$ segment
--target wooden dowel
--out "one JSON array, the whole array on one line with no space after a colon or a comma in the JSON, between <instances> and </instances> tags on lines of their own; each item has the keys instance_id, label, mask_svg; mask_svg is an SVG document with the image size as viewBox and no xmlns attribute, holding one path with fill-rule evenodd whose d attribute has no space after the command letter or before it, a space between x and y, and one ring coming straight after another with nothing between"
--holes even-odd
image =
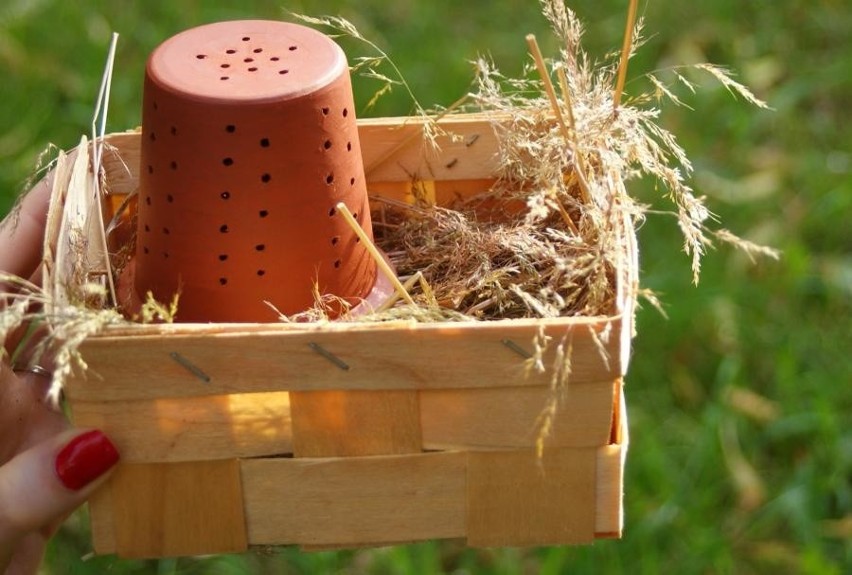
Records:
<instances>
[{"instance_id":1,"label":"wooden dowel","mask_svg":"<svg viewBox=\"0 0 852 575\"><path fill-rule=\"evenodd\" d=\"M337 211L342 215L348 224L360 239L378 266L380 270L393 285L395 289L406 301L409 305L416 305L412 298L382 255L355 219L345 203L339 201L336 206Z\"/></svg>"},{"instance_id":2,"label":"wooden dowel","mask_svg":"<svg viewBox=\"0 0 852 575\"><path fill-rule=\"evenodd\" d=\"M614 108L619 108L622 93L625 85L629 57L633 39L633 31L635 24L638 0L630 0L622 50L621 57L619 64L617 82L613 96Z\"/></svg>"},{"instance_id":3,"label":"wooden dowel","mask_svg":"<svg viewBox=\"0 0 852 575\"><path fill-rule=\"evenodd\" d=\"M560 82L560 86L567 111L569 124L574 138L572 141L577 175L580 186L581 194L581 198L584 204L589 204L591 201L591 196L586 178L586 168L584 158L580 152L578 143L576 139L577 132L575 122L568 83L564 68L558 68L557 73Z\"/></svg>"},{"instance_id":4,"label":"wooden dowel","mask_svg":"<svg viewBox=\"0 0 852 575\"><path fill-rule=\"evenodd\" d=\"M565 123L556 95L553 85L548 73L540 50L534 34L529 34L525 37L529 47L552 107L566 141L570 143L571 139L570 133Z\"/></svg>"}]
</instances>

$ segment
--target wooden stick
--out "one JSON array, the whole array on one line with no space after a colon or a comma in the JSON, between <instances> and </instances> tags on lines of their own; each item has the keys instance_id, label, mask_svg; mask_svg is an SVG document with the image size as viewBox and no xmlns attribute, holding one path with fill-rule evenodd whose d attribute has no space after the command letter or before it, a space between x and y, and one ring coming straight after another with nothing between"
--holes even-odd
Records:
<instances>
[{"instance_id":1,"label":"wooden stick","mask_svg":"<svg viewBox=\"0 0 852 575\"><path fill-rule=\"evenodd\" d=\"M544 85L547 94L567 144L574 152L574 157L578 156L576 145L566 124L559 104L556 95L554 87L548 73L540 50L534 34L529 34L525 37ZM561 215L566 224L570 228L578 233L577 229L564 207L558 198L553 197L559 206ZM581 183L581 200L586 204L590 202L590 197L584 175L579 173L579 180Z\"/></svg>"},{"instance_id":2,"label":"wooden stick","mask_svg":"<svg viewBox=\"0 0 852 575\"><path fill-rule=\"evenodd\" d=\"M633 39L633 32L635 24L638 0L630 0L622 50L619 66L616 88L613 97L614 109L619 107L623 90L625 84L629 57Z\"/></svg>"},{"instance_id":3,"label":"wooden stick","mask_svg":"<svg viewBox=\"0 0 852 575\"><path fill-rule=\"evenodd\" d=\"M571 135L566 125L551 81L535 36L534 34L529 34L525 37L529 47L552 107L563 134L567 142L571 143Z\"/></svg>"},{"instance_id":4,"label":"wooden stick","mask_svg":"<svg viewBox=\"0 0 852 575\"><path fill-rule=\"evenodd\" d=\"M584 158L580 152L578 143L576 139L577 134L574 116L570 96L570 92L564 68L558 68L557 73L560 82L560 86L567 111L568 119L572 134L575 136L572 142L572 147L576 164L576 168L575 173L577 174L581 192L581 199L586 204L591 203L591 196L586 178L586 168Z\"/></svg>"},{"instance_id":5,"label":"wooden stick","mask_svg":"<svg viewBox=\"0 0 852 575\"><path fill-rule=\"evenodd\" d=\"M406 302L411 305L416 305L412 298L382 255L358 223L344 202L340 202L336 204L336 208L359 238L366 248L377 264L380 270L393 285Z\"/></svg>"},{"instance_id":6,"label":"wooden stick","mask_svg":"<svg viewBox=\"0 0 852 575\"><path fill-rule=\"evenodd\" d=\"M400 296L398 291L394 291L375 311L377 313L381 313L391 308L396 302ZM419 271L410 277L403 285L403 286L406 291L412 287L417 281L425 281L423 279L422 272Z\"/></svg>"}]
</instances>

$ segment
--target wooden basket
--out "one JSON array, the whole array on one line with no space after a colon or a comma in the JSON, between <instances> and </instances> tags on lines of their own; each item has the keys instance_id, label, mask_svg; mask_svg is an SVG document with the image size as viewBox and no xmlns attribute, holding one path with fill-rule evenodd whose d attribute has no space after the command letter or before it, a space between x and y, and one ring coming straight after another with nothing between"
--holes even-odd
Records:
<instances>
[{"instance_id":1,"label":"wooden basket","mask_svg":"<svg viewBox=\"0 0 852 575\"><path fill-rule=\"evenodd\" d=\"M632 270L621 270L618 304L611 317L421 324L406 321L377 324L201 324L120 326L87 340L81 349L89 371L69 381L65 392L75 425L103 429L117 444L123 461L108 484L89 502L95 551L133 557L187 555L242 551L251 545L297 544L309 549L372 546L445 538L461 539L471 546L530 546L590 543L597 538L619 537L622 529L622 478L627 444L626 417L621 382L627 366L632 328ZM439 138L440 151L427 151L422 142L422 124L410 118L359 121L359 128L370 193L410 200L414 180L438 203L486 189L495 178L497 143L491 117L451 115L440 123L448 135ZM541 459L536 454L537 423L552 394L549 375L529 370L527 358L540 331L558 341L567 335L572 341L571 377ZM110 190L118 199L136 188L139 133L111 134L104 161ZM544 365L551 366L555 350L545 353Z\"/></svg>"}]
</instances>

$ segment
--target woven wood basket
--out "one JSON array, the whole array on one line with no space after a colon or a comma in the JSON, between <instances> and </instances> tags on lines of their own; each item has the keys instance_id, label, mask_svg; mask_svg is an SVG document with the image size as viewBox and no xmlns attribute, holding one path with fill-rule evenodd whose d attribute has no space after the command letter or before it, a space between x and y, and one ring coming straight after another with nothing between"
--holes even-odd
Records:
<instances>
[{"instance_id":1,"label":"woven wood basket","mask_svg":"<svg viewBox=\"0 0 852 575\"><path fill-rule=\"evenodd\" d=\"M133 558L237 552L254 545L299 545L307 549L376 546L435 539L459 539L476 547L581 544L620 536L622 528L622 480L628 436L621 378L626 372L632 332L635 259L633 268L619 271L618 305L609 317L514 320L462 323L201 324L116 326L86 341L80 349L89 369L68 382L66 395L75 425L99 427L115 440L123 460L109 483L89 502L95 551ZM443 118L439 152L423 146L421 122L411 118L360 120L358 126L370 194L411 201L413 181L437 204L487 189L494 180L498 146L492 118L478 114ZM551 396L550 375L529 371L525 357L540 331L557 339L572 337L572 374L542 457L536 456L537 421ZM139 133L109 135L103 163L111 196L107 212L138 187ZM550 350L543 363L551 366L554 350Z\"/></svg>"}]
</instances>

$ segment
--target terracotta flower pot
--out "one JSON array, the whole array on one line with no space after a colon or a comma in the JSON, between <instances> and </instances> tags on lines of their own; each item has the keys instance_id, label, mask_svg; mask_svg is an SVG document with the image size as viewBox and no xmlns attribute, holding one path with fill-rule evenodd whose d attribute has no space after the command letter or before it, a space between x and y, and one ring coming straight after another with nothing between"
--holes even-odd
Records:
<instances>
[{"instance_id":1,"label":"terracotta flower pot","mask_svg":"<svg viewBox=\"0 0 852 575\"><path fill-rule=\"evenodd\" d=\"M163 43L150 55L145 76L137 238L132 297L141 298L150 290L157 300L167 302L179 291L178 321L276 321L277 315L265 301L287 315L302 311L314 305L314 288L355 303L373 290L377 274L375 262L334 206L343 201L369 236L373 237L347 60L341 48L326 36L310 28L284 22L248 20L210 24L182 32Z\"/></svg>"}]
</instances>

